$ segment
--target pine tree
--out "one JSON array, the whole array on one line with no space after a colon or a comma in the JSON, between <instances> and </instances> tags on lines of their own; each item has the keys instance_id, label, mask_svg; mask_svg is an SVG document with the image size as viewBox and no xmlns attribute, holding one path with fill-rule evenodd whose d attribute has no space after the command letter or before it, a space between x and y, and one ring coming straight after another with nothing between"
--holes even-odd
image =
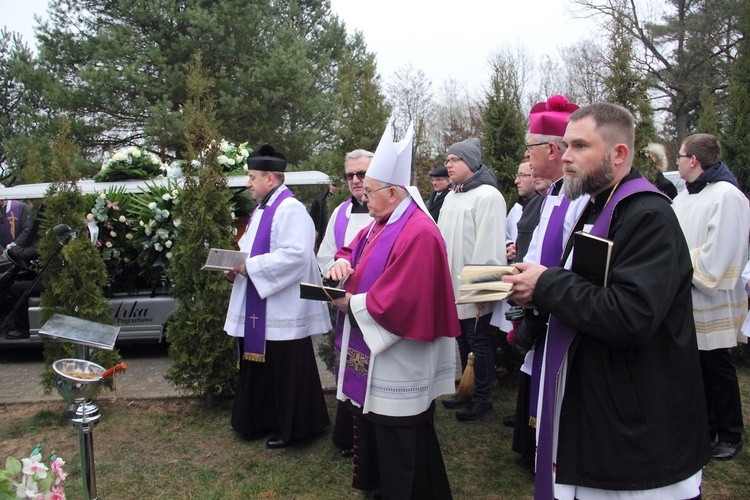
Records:
<instances>
[{"instance_id":1,"label":"pine tree","mask_svg":"<svg viewBox=\"0 0 750 500\"><path fill-rule=\"evenodd\" d=\"M343 57L339 66L337 82L339 99L338 126L337 133L341 140L341 145L338 150L342 155L356 149L366 149L374 152L377 146L390 111L386 105L375 63L375 56L367 51L361 34L357 34L351 43L351 47ZM338 177L342 171L338 163L333 173Z\"/></svg>"},{"instance_id":2,"label":"pine tree","mask_svg":"<svg viewBox=\"0 0 750 500\"><path fill-rule=\"evenodd\" d=\"M728 95L728 110L725 131L721 139L726 163L737 177L741 188L746 194L750 196L750 2L743 2L739 19L739 28L743 35L739 43L737 56L731 71Z\"/></svg>"},{"instance_id":3,"label":"pine tree","mask_svg":"<svg viewBox=\"0 0 750 500\"><path fill-rule=\"evenodd\" d=\"M519 160L523 157L523 149L526 127L526 121L521 109L521 84L516 63L506 54L497 56L493 63L493 73L483 117L484 131L482 144L483 152L483 162L492 168L497 175L500 192L505 194L514 192L513 186ZM508 206L513 206L508 199Z\"/></svg>"},{"instance_id":4,"label":"pine tree","mask_svg":"<svg viewBox=\"0 0 750 500\"><path fill-rule=\"evenodd\" d=\"M109 303L103 293L107 278L105 265L97 251L88 239L84 220L89 208L76 183L78 175L73 164L78 148L69 140L67 122L63 121L61 129L53 144L54 161L50 169L56 180L50 187L44 198L42 211L44 234L38 246L43 268L44 291L41 296L41 323L46 322L53 314L60 314L110 325L112 321ZM75 349L73 344L62 342L44 342L45 371L41 379L47 393L53 387L56 376L51 369L51 363L61 358L74 357ZM106 368L113 366L121 360L117 350L112 351L95 349L91 357L92 361ZM51 230L58 224L68 224L77 237L63 247Z\"/></svg>"},{"instance_id":5,"label":"pine tree","mask_svg":"<svg viewBox=\"0 0 750 500\"><path fill-rule=\"evenodd\" d=\"M230 208L230 195L221 167L215 159L217 133L214 102L210 96L211 82L202 66L200 57L196 57L194 63L188 66L186 77L188 96L184 111L185 134L188 150L186 155L189 160L197 160L196 165L189 161L184 165L185 183L176 212L181 221L180 234L173 248L173 255L169 272L173 285L172 290L177 302L173 319L168 325L167 338L170 344L169 352L174 362L165 376L180 392L200 396L208 404L212 404L216 397L231 391L236 375L236 359L231 338L222 330L229 297L229 286L222 273L200 271L210 247L231 248L233 223Z\"/></svg>"},{"instance_id":6,"label":"pine tree","mask_svg":"<svg viewBox=\"0 0 750 500\"><path fill-rule=\"evenodd\" d=\"M632 65L633 57L633 39L623 25L625 17L621 15L614 18L609 43L609 74L604 80L604 84L608 91L609 96L608 101L623 106L633 113L636 123L634 167L643 173L646 178L653 182L657 173L657 166L645 152L648 144L656 140L656 132L653 117L653 113L648 98L648 81L646 77L635 70Z\"/></svg>"}]
</instances>

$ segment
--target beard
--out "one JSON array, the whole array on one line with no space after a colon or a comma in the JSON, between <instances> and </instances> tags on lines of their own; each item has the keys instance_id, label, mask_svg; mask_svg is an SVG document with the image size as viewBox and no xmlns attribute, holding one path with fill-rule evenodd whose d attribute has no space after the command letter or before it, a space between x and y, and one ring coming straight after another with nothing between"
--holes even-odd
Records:
<instances>
[{"instance_id":1,"label":"beard","mask_svg":"<svg viewBox=\"0 0 750 500\"><path fill-rule=\"evenodd\" d=\"M577 177L569 177L566 173L563 187L565 196L570 200L574 200L585 194L592 194L597 193L604 188L614 180L614 174L611 161L608 157L604 157L601 162L588 172L584 172L577 170Z\"/></svg>"}]
</instances>

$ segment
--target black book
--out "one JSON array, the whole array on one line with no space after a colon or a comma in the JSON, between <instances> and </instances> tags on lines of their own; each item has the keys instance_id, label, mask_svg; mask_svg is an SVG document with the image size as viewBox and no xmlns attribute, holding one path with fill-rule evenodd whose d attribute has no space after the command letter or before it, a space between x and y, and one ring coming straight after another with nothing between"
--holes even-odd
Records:
<instances>
[{"instance_id":1,"label":"black book","mask_svg":"<svg viewBox=\"0 0 750 500\"><path fill-rule=\"evenodd\" d=\"M323 286L307 283L300 283L300 298L310 300L315 300L328 302L346 295L346 291L343 289Z\"/></svg>"},{"instance_id":2,"label":"black book","mask_svg":"<svg viewBox=\"0 0 750 500\"><path fill-rule=\"evenodd\" d=\"M610 240L602 238L580 231L574 233L574 247L572 263L572 271L578 274L596 285L606 287L608 284L610 264L613 242Z\"/></svg>"}]
</instances>

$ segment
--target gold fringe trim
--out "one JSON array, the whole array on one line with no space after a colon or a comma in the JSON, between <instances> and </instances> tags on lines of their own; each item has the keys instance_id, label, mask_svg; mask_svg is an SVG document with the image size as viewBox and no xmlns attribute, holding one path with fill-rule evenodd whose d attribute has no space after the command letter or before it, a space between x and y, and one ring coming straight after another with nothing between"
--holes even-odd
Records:
<instances>
[{"instance_id":1,"label":"gold fringe trim","mask_svg":"<svg viewBox=\"0 0 750 500\"><path fill-rule=\"evenodd\" d=\"M529 426L536 429L537 421L536 417L529 416Z\"/></svg>"},{"instance_id":2,"label":"gold fringe trim","mask_svg":"<svg viewBox=\"0 0 750 500\"><path fill-rule=\"evenodd\" d=\"M251 353L244 353L243 356L243 360L258 362L264 363L265 361L265 355L261 354Z\"/></svg>"}]
</instances>

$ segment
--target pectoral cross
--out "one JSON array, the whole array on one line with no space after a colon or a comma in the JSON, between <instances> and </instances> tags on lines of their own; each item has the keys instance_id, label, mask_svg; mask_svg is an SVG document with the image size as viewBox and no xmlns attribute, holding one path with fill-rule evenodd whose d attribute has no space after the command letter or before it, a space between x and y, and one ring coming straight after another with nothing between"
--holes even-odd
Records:
<instances>
[{"instance_id":1,"label":"pectoral cross","mask_svg":"<svg viewBox=\"0 0 750 500\"><path fill-rule=\"evenodd\" d=\"M253 320L252 328L256 328L256 324L255 323L257 319L261 319L253 313L253 315L248 318Z\"/></svg>"},{"instance_id":2,"label":"pectoral cross","mask_svg":"<svg viewBox=\"0 0 750 500\"><path fill-rule=\"evenodd\" d=\"M11 212L8 216L7 219L8 223L10 226L10 230L11 238L15 239L16 238L15 231L15 224L18 219L15 215L15 214Z\"/></svg>"}]
</instances>

